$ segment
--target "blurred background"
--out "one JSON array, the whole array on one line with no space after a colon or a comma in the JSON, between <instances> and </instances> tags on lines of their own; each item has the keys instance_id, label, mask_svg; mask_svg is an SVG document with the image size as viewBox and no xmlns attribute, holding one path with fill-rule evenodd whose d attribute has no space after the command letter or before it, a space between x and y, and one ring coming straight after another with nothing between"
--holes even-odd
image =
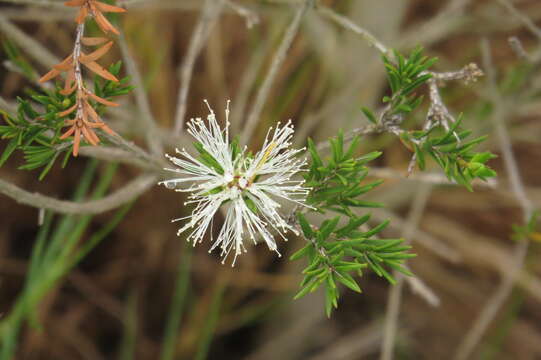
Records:
<instances>
[{"instance_id":1,"label":"blurred background","mask_svg":"<svg viewBox=\"0 0 541 360\"><path fill-rule=\"evenodd\" d=\"M303 246L301 238L279 243L283 257L279 259L263 245L251 247L234 268L221 264L217 254L208 254L208 242L192 249L176 232L178 226L169 220L186 215L181 194L156 186L134 201L117 227L39 302L33 324L22 326L15 359L158 359L169 348L171 359L333 359L378 359L381 353L390 284L370 272L359 281L364 294L344 291L338 308L329 320L324 313L323 293L317 292L293 302L303 264L288 262L287 257ZM374 212L374 221L392 219L385 236L396 237L407 233L418 256L408 263L422 284L421 294L406 283L398 316L395 359L454 359L480 315L491 304L503 278L512 271L517 242L512 239L513 225L523 225L523 213L511 190L501 156L490 163L500 173L496 183L475 185L473 193L445 181L436 165L405 178L411 154L394 135L364 137L362 151L383 150L384 155L374 163L374 175L386 181L366 198L384 203L387 207ZM494 108L502 109L516 159L529 198L537 208L541 201L541 116L540 83L541 3L537 0L407 0L323 0L319 3L366 29L388 46L404 52L422 44L427 55L439 57L435 71L454 71L473 61L486 71L481 55L481 42L488 43L501 103L488 96L487 76L470 85L450 81L442 90L443 99L454 114L464 113L464 127L491 136L483 146L500 155L500 146L494 130ZM322 142L342 128L346 131L368 124L359 107L381 108L381 97L389 92L379 53L360 36L333 21L313 8L304 15L298 33L281 66L250 143L255 149L262 141L269 125L292 118L296 126L297 146L303 146L307 136ZM228 98L232 101L232 128L239 133L276 52L300 2L291 0L232 0L236 5L223 8L195 60L188 96L186 118L208 114L203 100L207 98L220 118ZM204 0L118 1L129 8L118 22L141 73L153 114L171 151L190 144L170 134L178 102L181 69L201 15ZM525 262L469 359L541 359L541 286L540 237L532 236ZM0 3L0 41L9 41L41 75L47 71L41 51L63 59L73 48L74 13L52 0L41 6ZM0 197L0 314L9 314L23 288L31 254L38 232L38 211L4 196ZM65 199L71 198L90 160L82 156L72 159L65 170L56 165L44 181L38 181L36 172L19 170L23 157L18 153L0 169L0 177L27 190ZM141 115L132 96L123 96L121 109L104 117L114 130L144 147L144 132L135 119ZM0 96L9 104L34 84L12 68L5 52L0 54ZM111 221L117 212L111 211L90 218L80 238L82 244ZM136 166L120 165L111 183L116 190L142 172ZM509 36L518 37L528 57L520 56L508 44ZM426 107L404 125L408 128L421 128ZM101 63L106 64L122 58L117 43ZM170 318L180 318L179 329L166 330ZM102 175L108 170L103 162L95 170Z\"/></svg>"}]
</instances>

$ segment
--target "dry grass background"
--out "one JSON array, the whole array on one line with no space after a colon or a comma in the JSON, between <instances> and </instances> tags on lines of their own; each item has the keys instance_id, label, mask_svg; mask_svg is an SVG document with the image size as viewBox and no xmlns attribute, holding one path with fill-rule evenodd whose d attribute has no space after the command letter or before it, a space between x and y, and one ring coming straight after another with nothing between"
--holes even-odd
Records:
<instances>
[{"instance_id":1,"label":"dry grass background","mask_svg":"<svg viewBox=\"0 0 541 360\"><path fill-rule=\"evenodd\" d=\"M409 264L415 273L438 297L441 305L433 307L405 286L398 325L396 359L450 359L512 264L511 224L521 224L521 211L510 189L501 158L491 162L501 175L495 188L478 186L473 194L452 185L431 185L420 172L407 180L404 175L410 155L395 138L383 135L364 140L364 150L384 148L384 156L376 165L388 181L370 195L388 206L375 217L394 219L389 234L400 235L408 222L410 210L421 192L429 196L411 236L417 257ZM174 287L178 264L186 250L183 239L175 236L176 226L168 221L182 213L182 197L156 186L139 198L119 227L39 305L40 329L24 328L17 359L130 359L157 359ZM296 302L291 299L300 279L300 265L276 258L262 246L252 249L232 270L200 246L193 250L189 289L176 347L177 359L193 359L209 318L217 289L225 286L215 333L209 349L208 359L308 359L312 360L371 359L379 357L389 284L371 274L362 279L363 295L348 293L330 320L324 317L322 294L316 293ZM359 36L328 21L315 11L308 12L281 68L250 143L258 145L270 124L292 118L298 130L300 146L307 135L322 141L341 128L347 130L366 123L359 110L361 105L376 106L386 90L384 71L377 52ZM530 53L540 50L540 40L496 0L404 1L330 0L321 2L369 30L390 47L406 50L421 43L429 55L440 57L437 70L455 70L472 61L482 65L480 43L483 38L490 39L493 61L500 81L521 64L507 43L508 36L518 36ZM225 100L232 99L234 127L241 131L248 111L293 12L292 1L236 1L261 19L259 24L247 29L245 18L226 8L196 61L188 99L187 117L207 114L202 99L209 99L215 110L225 108ZM173 126L179 86L179 67L185 56L203 1L155 0L132 6L121 22L129 45L141 69L154 116L167 137L167 130ZM489 327L471 359L541 359L541 243L533 242L513 291ZM504 93L505 119L529 198L537 208L541 201L541 124L541 101L533 95L539 92L541 72L536 71L513 92ZM6 313L23 285L23 278L37 229L37 210L0 198L0 312ZM0 14L59 57L70 51L73 31L71 13L60 10L0 5ZM444 90L444 98L455 113L465 112L467 126L479 134L492 133L488 148L499 154L497 137L493 133L493 106L488 98L486 77L471 86L452 83ZM87 160L81 156L64 170L56 168L40 183L33 173L15 170L22 159L14 157L0 171L0 176L30 190L65 198L71 193ZM108 116L114 129L139 141L144 130L134 125L139 114L131 99L123 99L124 116ZM11 100L29 85L20 75L0 70L0 95ZM541 2L534 0L514 1L519 10L541 26ZM119 187L138 174L137 169L122 165L113 185ZM286 256L301 246L299 238L281 245ZM98 229L111 213L95 216L91 228ZM110 61L121 57L118 51L109 55ZM421 119L411 119L410 125L420 124ZM32 60L42 74L46 69Z\"/></svg>"}]
</instances>

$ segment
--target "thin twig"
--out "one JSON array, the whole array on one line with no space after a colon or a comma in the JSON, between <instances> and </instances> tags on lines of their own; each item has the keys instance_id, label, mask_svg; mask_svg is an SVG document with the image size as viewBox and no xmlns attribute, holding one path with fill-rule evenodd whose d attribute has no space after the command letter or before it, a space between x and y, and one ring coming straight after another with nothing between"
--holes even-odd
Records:
<instances>
[{"instance_id":1,"label":"thin twig","mask_svg":"<svg viewBox=\"0 0 541 360\"><path fill-rule=\"evenodd\" d=\"M15 200L16 202L38 208L41 208L65 214L99 214L116 208L138 197L157 183L158 176L154 174L145 174L138 177L124 186L120 189L101 199L82 202L76 202L61 200L57 199L37 193L31 193L19 187L4 180L0 179L0 193L1 193Z\"/></svg>"},{"instance_id":2,"label":"thin twig","mask_svg":"<svg viewBox=\"0 0 541 360\"><path fill-rule=\"evenodd\" d=\"M425 300L428 304L433 307L438 307L440 304L440 299L430 287L417 275L415 276L411 276L405 277L405 281L407 282L411 289L412 293L416 295ZM408 266L404 266L408 270L410 270Z\"/></svg>"},{"instance_id":3,"label":"thin twig","mask_svg":"<svg viewBox=\"0 0 541 360\"><path fill-rule=\"evenodd\" d=\"M335 22L345 28L352 31L357 34L363 37L369 44L375 48L381 53L385 55L391 56L392 55L389 49L373 35L367 30L359 26L349 19L348 18L337 13L333 10L325 6L318 6L317 9L320 14L329 19Z\"/></svg>"},{"instance_id":4,"label":"thin twig","mask_svg":"<svg viewBox=\"0 0 541 360\"><path fill-rule=\"evenodd\" d=\"M196 59L204 45L218 19L224 4L223 0L206 0L205 4L191 38L188 50L180 70L180 81L181 83L177 103L177 109L175 117L174 134L179 134L183 131L185 117L187 109L187 99L194 67Z\"/></svg>"},{"instance_id":5,"label":"thin twig","mask_svg":"<svg viewBox=\"0 0 541 360\"><path fill-rule=\"evenodd\" d=\"M125 36L121 34L118 41L124 61L126 65L128 74L130 75L135 87L134 92L137 105L140 111L140 116L138 117L141 121L146 138L146 141L153 155L163 154L163 147L155 119L151 111L148 96L147 96L142 78L137 66L131 54L126 41Z\"/></svg>"},{"instance_id":6,"label":"thin twig","mask_svg":"<svg viewBox=\"0 0 541 360\"><path fill-rule=\"evenodd\" d=\"M263 65L270 47L270 42L261 42L252 52L252 57L249 64L245 69L242 76L238 90L235 95L235 100L232 104L232 109L230 118L231 124L231 133L236 134L240 132L240 129L244 119L243 115L246 110L251 91L258 77L258 75Z\"/></svg>"},{"instance_id":7,"label":"thin twig","mask_svg":"<svg viewBox=\"0 0 541 360\"><path fill-rule=\"evenodd\" d=\"M445 216L429 213L427 215L426 226L427 230L442 239L446 239L453 243L453 248L457 249L462 257L465 264L473 264L480 269L485 269L489 271L494 271L498 274L504 277L508 270L514 266L514 259L509 257L508 246L498 245L496 238L485 236L465 227L460 221L453 220ZM541 301L541 279L533 273L522 268L516 278L516 285L531 295L534 300ZM475 242L470 241L471 238L475 238Z\"/></svg>"},{"instance_id":8,"label":"thin twig","mask_svg":"<svg viewBox=\"0 0 541 360\"><path fill-rule=\"evenodd\" d=\"M264 105L270 93L270 91L275 80L279 69L286 57L288 51L299 29L303 16L313 4L313 0L305 0L302 5L299 6L292 21L287 29L280 45L273 58L272 62L264 80L256 96L254 104L248 117L240 140L245 143L252 137L256 124L257 124Z\"/></svg>"},{"instance_id":9,"label":"thin twig","mask_svg":"<svg viewBox=\"0 0 541 360\"><path fill-rule=\"evenodd\" d=\"M414 241L441 258L454 264L462 263L463 259L462 255L456 250L431 234L420 229L416 229L412 237L416 240ZM389 228L398 234L398 233L402 232L406 225L406 220L393 212L383 208L381 208L373 212L372 218L376 221L390 220Z\"/></svg>"},{"instance_id":10,"label":"thin twig","mask_svg":"<svg viewBox=\"0 0 541 360\"><path fill-rule=\"evenodd\" d=\"M512 148L512 144L505 126L505 118L508 113L497 87L495 70L492 61L488 40L484 39L481 44L484 65L489 82L488 91L494 107L493 119L501 150L505 168L509 178L511 190L522 210L524 222L528 222L533 212L533 206L526 194L518 166ZM471 357L473 351L511 293L518 274L523 266L529 243L528 239L522 239L514 248L513 257L513 266L506 271L498 288L489 299L465 336L455 355L455 360L465 360Z\"/></svg>"},{"instance_id":11,"label":"thin twig","mask_svg":"<svg viewBox=\"0 0 541 360\"><path fill-rule=\"evenodd\" d=\"M404 33L399 42L399 48L414 44L422 44L426 46L429 44L434 43L442 39L447 35L459 29L460 25L464 25L465 21L468 17L466 11L467 6L473 1L471 0L450 0L444 3L446 3L445 7L435 16L417 26L412 27L412 28Z\"/></svg>"},{"instance_id":12,"label":"thin twig","mask_svg":"<svg viewBox=\"0 0 541 360\"><path fill-rule=\"evenodd\" d=\"M525 25L528 30L534 34L541 42L541 30L531 19L520 12L510 1L506 0L496 0L504 7L514 16L521 22Z\"/></svg>"},{"instance_id":13,"label":"thin twig","mask_svg":"<svg viewBox=\"0 0 541 360\"><path fill-rule=\"evenodd\" d=\"M342 334L333 341L327 343L329 344L307 359L310 360L329 360L364 359L377 352L383 336L383 329L381 323L374 321L367 325L363 325L356 329Z\"/></svg>"},{"instance_id":14,"label":"thin twig","mask_svg":"<svg viewBox=\"0 0 541 360\"><path fill-rule=\"evenodd\" d=\"M406 177L406 173L391 168L383 167L370 167L369 175L377 178L401 180L402 181L413 181L438 185L443 185L462 186L462 185L453 180L449 180L446 175L440 172L430 172L428 171L422 172ZM472 186L475 188L485 188L496 189L498 186L498 182L496 178L490 178L485 181L478 179L473 179Z\"/></svg>"},{"instance_id":15,"label":"thin twig","mask_svg":"<svg viewBox=\"0 0 541 360\"><path fill-rule=\"evenodd\" d=\"M528 61L533 62L534 59L527 53L518 37L513 36L508 38L508 43L511 48L515 53L519 59L522 59Z\"/></svg>"},{"instance_id":16,"label":"thin twig","mask_svg":"<svg viewBox=\"0 0 541 360\"><path fill-rule=\"evenodd\" d=\"M404 275L394 270L393 275L397 282L394 286L390 288L387 306L384 329L384 336L382 346L381 360L391 360L393 357L393 353L398 325L398 321L400 306L402 299L402 290L404 283ZM414 232L419 223L431 193L432 189L432 185L420 185L415 196L410 212L408 216L408 220L403 230L403 237L407 239L405 243L410 243Z\"/></svg>"},{"instance_id":17,"label":"thin twig","mask_svg":"<svg viewBox=\"0 0 541 360\"><path fill-rule=\"evenodd\" d=\"M149 161L133 155L133 152L114 147L102 145L103 146L85 146L80 149L79 153L80 155L97 159L110 162L118 162L133 165L150 172L151 170L159 174L162 170L162 166L158 166L154 163L149 162Z\"/></svg>"},{"instance_id":18,"label":"thin twig","mask_svg":"<svg viewBox=\"0 0 541 360\"><path fill-rule=\"evenodd\" d=\"M259 17L256 13L249 9L237 3L230 0L224 0L226 5L239 15L245 18L247 28L252 28L252 27L260 22L260 18Z\"/></svg>"},{"instance_id":19,"label":"thin twig","mask_svg":"<svg viewBox=\"0 0 541 360\"><path fill-rule=\"evenodd\" d=\"M129 151L135 157L145 161L149 164L156 165L163 165L160 161L161 158L154 157L149 154L144 150L139 147L132 142L127 140L120 136L111 135L101 130L101 135L113 144L114 144Z\"/></svg>"}]
</instances>

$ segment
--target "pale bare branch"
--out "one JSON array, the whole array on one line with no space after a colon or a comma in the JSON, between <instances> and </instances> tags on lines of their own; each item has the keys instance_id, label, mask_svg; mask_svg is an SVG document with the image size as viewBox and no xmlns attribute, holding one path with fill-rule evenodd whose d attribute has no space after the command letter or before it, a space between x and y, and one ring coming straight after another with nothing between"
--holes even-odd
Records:
<instances>
[{"instance_id":1,"label":"pale bare branch","mask_svg":"<svg viewBox=\"0 0 541 360\"><path fill-rule=\"evenodd\" d=\"M317 8L319 13L325 17L335 22L345 28L352 31L357 34L364 38L369 44L375 48L381 53L385 55L392 55L390 51L386 46L367 30L359 26L349 19L348 18L337 13L333 10L325 6L318 6Z\"/></svg>"},{"instance_id":2,"label":"pale bare branch","mask_svg":"<svg viewBox=\"0 0 541 360\"><path fill-rule=\"evenodd\" d=\"M288 51L299 29L303 16L313 4L313 0L305 0L298 8L291 23L287 29L283 38L273 58L272 62L264 80L256 96L254 104L248 117L240 140L246 143L252 136L264 106L281 65L285 59Z\"/></svg>"},{"instance_id":3,"label":"pale bare branch","mask_svg":"<svg viewBox=\"0 0 541 360\"><path fill-rule=\"evenodd\" d=\"M402 290L404 283L404 275L394 270L393 275L397 282L394 286L390 288L389 292L384 329L384 336L382 344L381 360L391 360L393 357L394 346L398 327L398 320L402 298ZM414 199L412 205L406 224L403 229L403 237L406 238L406 243L410 243L413 235L421 219L429 198L432 191L432 185L422 184L418 189Z\"/></svg>"},{"instance_id":4,"label":"pale bare branch","mask_svg":"<svg viewBox=\"0 0 541 360\"><path fill-rule=\"evenodd\" d=\"M196 59L204 45L213 28L217 22L224 4L223 0L205 0L205 4L191 38L188 50L180 69L180 88L177 103L177 109L175 117L174 133L178 135L182 132L184 125L187 108L187 101L190 84Z\"/></svg>"},{"instance_id":5,"label":"pale bare branch","mask_svg":"<svg viewBox=\"0 0 541 360\"><path fill-rule=\"evenodd\" d=\"M541 29L528 17L521 12L508 0L496 0L504 7L514 16L521 22L525 25L525 27L541 41Z\"/></svg>"},{"instance_id":6,"label":"pale bare branch","mask_svg":"<svg viewBox=\"0 0 541 360\"><path fill-rule=\"evenodd\" d=\"M128 183L120 189L103 198L79 203L70 201L61 200L37 193L31 193L19 187L4 180L0 179L0 193L1 193L13 199L18 203L38 208L41 208L65 214L99 214L116 208L138 197L155 185L158 180L158 176L154 174L145 174L140 176Z\"/></svg>"},{"instance_id":7,"label":"pale bare branch","mask_svg":"<svg viewBox=\"0 0 541 360\"><path fill-rule=\"evenodd\" d=\"M127 71L131 78L135 87L134 92L137 105L141 116L136 117L141 120L147 143L153 155L163 154L163 147L157 126L156 120L152 114L149 102L148 96L145 91L145 87L140 73L132 55L131 55L124 35L122 33L119 37L119 44Z\"/></svg>"}]
</instances>

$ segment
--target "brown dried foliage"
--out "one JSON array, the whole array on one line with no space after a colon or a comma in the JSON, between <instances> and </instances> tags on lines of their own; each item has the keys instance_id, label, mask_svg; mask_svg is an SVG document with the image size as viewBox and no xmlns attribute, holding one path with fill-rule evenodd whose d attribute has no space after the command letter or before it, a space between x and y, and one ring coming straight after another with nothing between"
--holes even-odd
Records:
<instances>
[{"instance_id":1,"label":"brown dried foliage","mask_svg":"<svg viewBox=\"0 0 541 360\"><path fill-rule=\"evenodd\" d=\"M118 35L119 33L117 29L112 26L112 25L103 14L109 12L119 13L127 11L125 9L94 0L73 0L65 3L66 6L75 7L80 7L79 11L75 20L79 24L83 23L88 15L91 15L96 21L101 30L105 33L112 32Z\"/></svg>"},{"instance_id":2,"label":"brown dried foliage","mask_svg":"<svg viewBox=\"0 0 541 360\"><path fill-rule=\"evenodd\" d=\"M40 79L42 83L55 78L65 72L64 88L59 92L66 96L76 93L76 102L73 106L59 114L60 117L70 116L64 123L70 128L62 135L61 140L73 135L73 155L77 156L79 151L81 138L93 145L98 145L100 141L94 130L98 128L110 134L116 134L101 119L89 100L108 106L118 106L118 104L99 97L85 87L82 77L82 65L99 76L107 80L118 82L116 77L96 62L111 49L113 42L103 37L83 37L84 23L88 16L94 18L97 24L104 33L111 32L115 34L119 34L118 30L113 27L103 14L105 12L125 12L124 9L94 0L72 0L65 3L68 7L80 7L75 20L78 25L77 39L72 53ZM99 48L87 54L80 49L84 46L99 46Z\"/></svg>"}]
</instances>

